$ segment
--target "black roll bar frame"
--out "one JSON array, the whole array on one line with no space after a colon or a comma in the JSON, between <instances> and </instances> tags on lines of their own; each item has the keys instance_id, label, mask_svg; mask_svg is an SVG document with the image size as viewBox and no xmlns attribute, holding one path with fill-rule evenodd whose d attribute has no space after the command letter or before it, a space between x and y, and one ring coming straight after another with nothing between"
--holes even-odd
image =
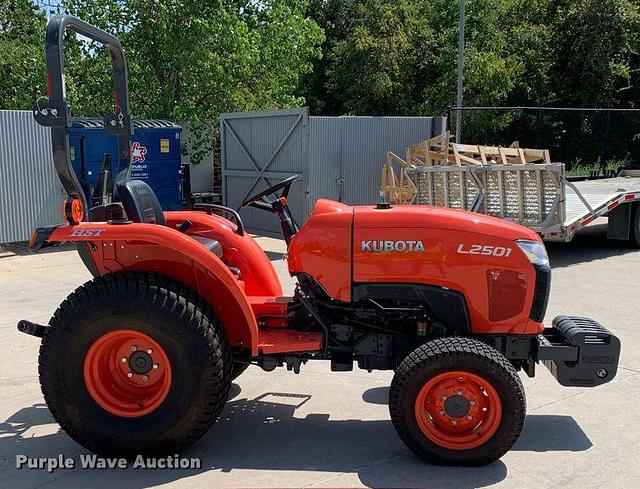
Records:
<instances>
[{"instance_id":1,"label":"black roll bar frame","mask_svg":"<svg viewBox=\"0 0 640 489\"><path fill-rule=\"evenodd\" d=\"M47 24L45 41L47 73L47 87L48 101L38 100L34 106L34 117L39 124L51 128L53 155L56 171L63 187L70 199L80 199L87 210L87 200L71 163L68 138L69 129L72 125L72 114L70 105L67 101L64 74L64 32L68 29L103 45L109 50L112 60L114 87L114 113L104 117L104 129L118 136L119 166L115 182L126 180L129 174L130 162L130 139L133 134L133 127L129 110L129 98L127 64L122 46L116 37L98 28L71 15L54 15Z\"/></svg>"}]
</instances>

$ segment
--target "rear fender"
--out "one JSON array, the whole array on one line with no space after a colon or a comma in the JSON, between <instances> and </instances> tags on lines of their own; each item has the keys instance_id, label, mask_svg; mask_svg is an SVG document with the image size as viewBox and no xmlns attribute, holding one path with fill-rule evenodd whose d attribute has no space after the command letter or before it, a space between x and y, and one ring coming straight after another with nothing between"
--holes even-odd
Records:
<instances>
[{"instance_id":1,"label":"rear fender","mask_svg":"<svg viewBox=\"0 0 640 489\"><path fill-rule=\"evenodd\" d=\"M159 273L181 282L193 289L210 304L222 322L232 347L250 348L253 356L258 354L258 330L255 318L244 291L242 282L238 281L221 260L213 254L204 246L182 233L169 227L142 223L118 224L94 223L82 223L77 225L65 225L42 230L45 237L34 239L35 242L67 242L86 243L99 275L121 271L141 271Z\"/></svg>"},{"instance_id":2,"label":"rear fender","mask_svg":"<svg viewBox=\"0 0 640 489\"><path fill-rule=\"evenodd\" d=\"M249 296L281 296L283 292L276 272L270 260L263 250L251 236L245 232L238 234L236 226L228 220L216 215L210 215L200 211L165 211L164 215L169 227L176 228L185 221L189 221L191 225L187 231L189 235L198 235L219 241L224 251L224 262L240 269L242 279L245 285L245 293Z\"/></svg>"}]
</instances>

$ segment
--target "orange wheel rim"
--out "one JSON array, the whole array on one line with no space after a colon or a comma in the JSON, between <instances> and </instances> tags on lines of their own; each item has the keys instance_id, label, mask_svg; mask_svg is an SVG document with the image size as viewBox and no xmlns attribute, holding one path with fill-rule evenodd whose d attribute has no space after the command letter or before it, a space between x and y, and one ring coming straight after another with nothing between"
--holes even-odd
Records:
<instances>
[{"instance_id":1,"label":"orange wheel rim","mask_svg":"<svg viewBox=\"0 0 640 489\"><path fill-rule=\"evenodd\" d=\"M502 418L502 403L494 387L485 379L475 374L464 371L452 371L437 375L424 384L415 399L415 417L420 430L432 442L442 447L453 450L466 450L475 448L484 444L496 433Z\"/></svg>"},{"instance_id":2,"label":"orange wheel rim","mask_svg":"<svg viewBox=\"0 0 640 489\"><path fill-rule=\"evenodd\" d=\"M171 365L165 352L157 342L147 335L135 330L116 330L100 337L91 346L84 360L84 378L85 384L93 400L102 408L112 414L123 417L139 417L150 413L157 409L167 397L171 384Z\"/></svg>"}]
</instances>

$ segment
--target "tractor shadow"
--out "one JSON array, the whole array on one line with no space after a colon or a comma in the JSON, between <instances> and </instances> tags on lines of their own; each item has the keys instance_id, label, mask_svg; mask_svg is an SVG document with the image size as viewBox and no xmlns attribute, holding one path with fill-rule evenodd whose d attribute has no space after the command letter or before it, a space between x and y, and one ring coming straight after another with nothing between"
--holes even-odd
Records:
<instances>
[{"instance_id":1,"label":"tractor shadow","mask_svg":"<svg viewBox=\"0 0 640 489\"><path fill-rule=\"evenodd\" d=\"M577 233L571 242L566 243L556 242L546 242L545 245L547 249L552 268L561 268L581 263L585 263L604 259L615 256L620 256L639 251L623 240L607 240L607 223L602 224L595 224L591 225Z\"/></svg>"},{"instance_id":2,"label":"tractor shadow","mask_svg":"<svg viewBox=\"0 0 640 489\"><path fill-rule=\"evenodd\" d=\"M388 420L331 420L329 414L295 414L312 396L301 394L268 392L255 399L240 398L240 388L234 384L232 395L219 421L201 441L181 454L183 458L200 458L201 469L143 470L130 468L122 470L59 470L50 475L44 470L15 470L15 456L22 453L30 457L55 457L59 454L79 460L86 451L74 443L55 423L45 405L39 404L20 410L0 425L0 472L4 481L17 487L45 485L49 487L82 486L111 489L115 487L141 488L201 476L199 480L191 479L190 484L211 486L212 478L205 479L207 472L223 472L224 476L212 474L218 482L223 476L229 485L240 485L249 476L245 473L233 474L238 469L253 471L253 486L274 486L279 478L274 472L282 471L282 477L292 477L285 472L298 471L310 472L308 484L317 481L319 471L327 474L324 483L341 474L356 474L362 484L371 487L441 487L455 482L457 488L484 487L501 481L507 477L507 466L501 461L479 468L442 467L425 464L405 448ZM570 416L529 415L521 437L513 449L523 451L587 450L591 445L589 439ZM381 402L386 393L378 388L364 392L367 402ZM38 437L37 432L44 427L49 427L48 434ZM305 476L300 473L295 480L304 480Z\"/></svg>"}]
</instances>

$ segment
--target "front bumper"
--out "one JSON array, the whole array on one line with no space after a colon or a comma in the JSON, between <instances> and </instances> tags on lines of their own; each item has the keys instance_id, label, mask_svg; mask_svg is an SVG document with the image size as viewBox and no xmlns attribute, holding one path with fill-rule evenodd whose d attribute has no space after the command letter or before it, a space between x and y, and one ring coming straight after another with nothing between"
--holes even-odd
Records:
<instances>
[{"instance_id":1,"label":"front bumper","mask_svg":"<svg viewBox=\"0 0 640 489\"><path fill-rule=\"evenodd\" d=\"M608 382L614 378L617 372L620 350L620 340L603 326L594 320L587 318L568 316L559 316L553 319L552 328L547 328L537 336L537 360L545 365L561 385L568 386L593 387Z\"/></svg>"}]
</instances>

